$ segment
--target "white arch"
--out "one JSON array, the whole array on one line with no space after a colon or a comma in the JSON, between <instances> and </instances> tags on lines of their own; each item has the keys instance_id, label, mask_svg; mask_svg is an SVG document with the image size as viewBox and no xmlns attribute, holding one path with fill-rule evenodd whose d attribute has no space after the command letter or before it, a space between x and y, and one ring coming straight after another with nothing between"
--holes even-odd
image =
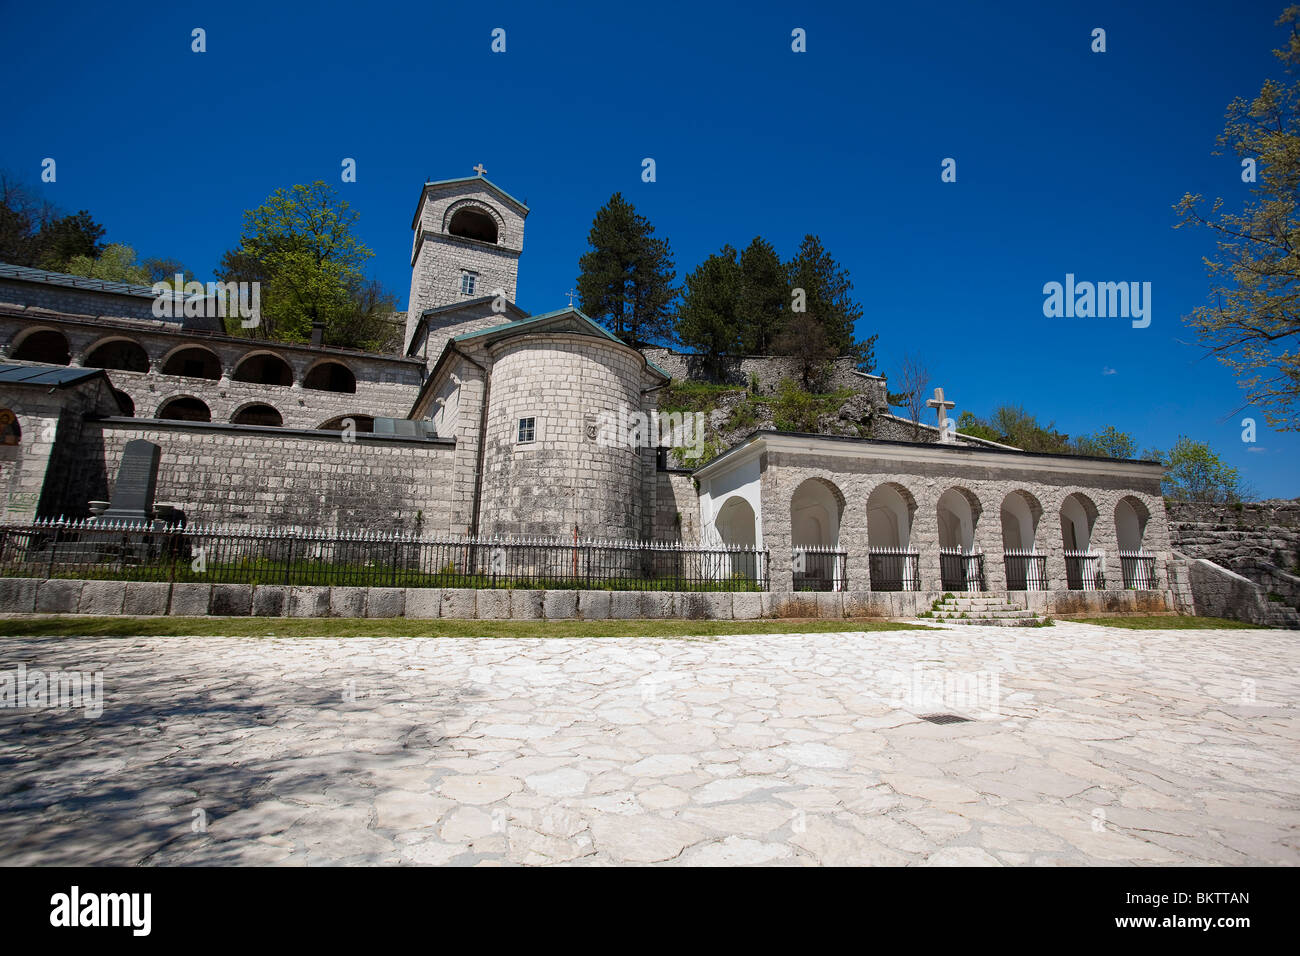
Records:
<instances>
[{"instance_id":1,"label":"white arch","mask_svg":"<svg viewBox=\"0 0 1300 956\"><path fill-rule=\"evenodd\" d=\"M906 547L910 546L911 520L911 507L898 488L891 484L885 484L874 489L868 499L868 544L873 547Z\"/></svg>"},{"instance_id":2,"label":"white arch","mask_svg":"<svg viewBox=\"0 0 1300 956\"><path fill-rule=\"evenodd\" d=\"M937 513L939 528L939 542L941 547L950 548L959 547L968 552L974 549L974 534L977 515L970 501L964 493L956 488L950 488L941 495L937 503Z\"/></svg>"},{"instance_id":3,"label":"white arch","mask_svg":"<svg viewBox=\"0 0 1300 956\"><path fill-rule=\"evenodd\" d=\"M808 479L798 486L791 500L791 542L793 546L813 546L834 547L838 545L841 508L836 492L829 483L819 479Z\"/></svg>"}]
</instances>

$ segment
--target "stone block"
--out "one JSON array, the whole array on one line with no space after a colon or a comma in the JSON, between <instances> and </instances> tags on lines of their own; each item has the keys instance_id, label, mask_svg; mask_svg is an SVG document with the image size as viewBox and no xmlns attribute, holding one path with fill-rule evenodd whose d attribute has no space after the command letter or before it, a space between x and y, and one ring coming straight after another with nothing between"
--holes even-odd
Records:
<instances>
[{"instance_id":1,"label":"stone block","mask_svg":"<svg viewBox=\"0 0 1300 956\"><path fill-rule=\"evenodd\" d=\"M370 618L391 618L403 616L405 609L405 598L406 592L404 588L389 588L373 587L367 589L366 610L365 615Z\"/></svg>"},{"instance_id":2,"label":"stone block","mask_svg":"<svg viewBox=\"0 0 1300 956\"><path fill-rule=\"evenodd\" d=\"M440 617L452 619L473 619L477 618L476 607L478 592L474 589L442 589L441 597Z\"/></svg>"},{"instance_id":3,"label":"stone block","mask_svg":"<svg viewBox=\"0 0 1300 956\"><path fill-rule=\"evenodd\" d=\"M281 617L286 615L287 588L281 585L259 585L254 588L252 604L252 612L254 616Z\"/></svg>"},{"instance_id":4,"label":"stone block","mask_svg":"<svg viewBox=\"0 0 1300 956\"><path fill-rule=\"evenodd\" d=\"M578 608L579 592L572 590L549 590L544 592L543 609L545 618L554 620L565 619L572 619L578 617Z\"/></svg>"},{"instance_id":5,"label":"stone block","mask_svg":"<svg viewBox=\"0 0 1300 956\"><path fill-rule=\"evenodd\" d=\"M215 616L247 616L251 614L253 586L244 584L217 584L212 586L210 613Z\"/></svg>"},{"instance_id":6,"label":"stone block","mask_svg":"<svg viewBox=\"0 0 1300 956\"><path fill-rule=\"evenodd\" d=\"M541 590L531 590L518 589L510 591L510 615L512 619L523 620L534 620L543 618L544 597L545 592Z\"/></svg>"},{"instance_id":7,"label":"stone block","mask_svg":"<svg viewBox=\"0 0 1300 956\"><path fill-rule=\"evenodd\" d=\"M820 612L819 605L813 594L806 592L795 593L777 593L772 595L773 616L779 618L814 618L819 616Z\"/></svg>"},{"instance_id":8,"label":"stone block","mask_svg":"<svg viewBox=\"0 0 1300 956\"><path fill-rule=\"evenodd\" d=\"M171 585L165 582L126 582L124 589L124 600L123 613L129 615L152 616L167 614L168 601Z\"/></svg>"},{"instance_id":9,"label":"stone block","mask_svg":"<svg viewBox=\"0 0 1300 956\"><path fill-rule=\"evenodd\" d=\"M442 598L442 590L435 588L407 588L405 598L405 614L406 618L427 619L440 618Z\"/></svg>"},{"instance_id":10,"label":"stone block","mask_svg":"<svg viewBox=\"0 0 1300 956\"><path fill-rule=\"evenodd\" d=\"M610 591L580 591L578 605L579 615L583 620L598 620L610 618Z\"/></svg>"},{"instance_id":11,"label":"stone block","mask_svg":"<svg viewBox=\"0 0 1300 956\"><path fill-rule=\"evenodd\" d=\"M204 616L208 615L212 588L211 584L189 583L176 583L172 587L168 614L175 616Z\"/></svg>"},{"instance_id":12,"label":"stone block","mask_svg":"<svg viewBox=\"0 0 1300 956\"><path fill-rule=\"evenodd\" d=\"M761 594L757 592L736 592L732 595L733 611L733 617L738 620L754 620L763 616Z\"/></svg>"},{"instance_id":13,"label":"stone block","mask_svg":"<svg viewBox=\"0 0 1300 956\"><path fill-rule=\"evenodd\" d=\"M84 583L79 600L78 613L97 615L118 615L123 613L126 592L123 581L88 580Z\"/></svg>"},{"instance_id":14,"label":"stone block","mask_svg":"<svg viewBox=\"0 0 1300 956\"><path fill-rule=\"evenodd\" d=\"M330 588L326 586L294 586L288 590L287 616L298 618L318 618L330 616L331 603Z\"/></svg>"},{"instance_id":15,"label":"stone block","mask_svg":"<svg viewBox=\"0 0 1300 956\"><path fill-rule=\"evenodd\" d=\"M709 610L708 618L718 620L728 620L733 618L733 594L729 592L705 592L704 597Z\"/></svg>"},{"instance_id":16,"label":"stone block","mask_svg":"<svg viewBox=\"0 0 1300 956\"><path fill-rule=\"evenodd\" d=\"M608 616L612 619L639 619L643 617L643 596L641 592L627 591L615 591L610 593L610 602Z\"/></svg>"},{"instance_id":17,"label":"stone block","mask_svg":"<svg viewBox=\"0 0 1300 956\"><path fill-rule=\"evenodd\" d=\"M35 608L38 580L22 578L2 578L0 582L0 612L9 613L31 613Z\"/></svg>"},{"instance_id":18,"label":"stone block","mask_svg":"<svg viewBox=\"0 0 1300 956\"><path fill-rule=\"evenodd\" d=\"M642 616L647 619L670 619L674 617L676 604L673 592L661 591L649 591L642 594Z\"/></svg>"},{"instance_id":19,"label":"stone block","mask_svg":"<svg viewBox=\"0 0 1300 956\"><path fill-rule=\"evenodd\" d=\"M482 589L477 592L477 617L481 620L504 620L510 618L510 591L505 589Z\"/></svg>"},{"instance_id":20,"label":"stone block","mask_svg":"<svg viewBox=\"0 0 1300 956\"><path fill-rule=\"evenodd\" d=\"M843 594L845 616L853 618L866 617L878 617L883 618L892 616L892 607L888 595L870 591L850 591Z\"/></svg>"},{"instance_id":21,"label":"stone block","mask_svg":"<svg viewBox=\"0 0 1300 956\"><path fill-rule=\"evenodd\" d=\"M368 589L363 587L329 587L329 613L331 617L360 618L365 616L366 593Z\"/></svg>"},{"instance_id":22,"label":"stone block","mask_svg":"<svg viewBox=\"0 0 1300 956\"><path fill-rule=\"evenodd\" d=\"M691 620L698 620L707 619L710 614L710 607L703 593L699 592L674 592L674 612L677 618Z\"/></svg>"},{"instance_id":23,"label":"stone block","mask_svg":"<svg viewBox=\"0 0 1300 956\"><path fill-rule=\"evenodd\" d=\"M844 604L842 592L817 592L815 596L818 607L818 617L831 619L844 617Z\"/></svg>"},{"instance_id":24,"label":"stone block","mask_svg":"<svg viewBox=\"0 0 1300 956\"><path fill-rule=\"evenodd\" d=\"M77 613L80 597L84 582L80 580L67 580L52 579L40 581L37 589L35 609L38 613Z\"/></svg>"}]
</instances>

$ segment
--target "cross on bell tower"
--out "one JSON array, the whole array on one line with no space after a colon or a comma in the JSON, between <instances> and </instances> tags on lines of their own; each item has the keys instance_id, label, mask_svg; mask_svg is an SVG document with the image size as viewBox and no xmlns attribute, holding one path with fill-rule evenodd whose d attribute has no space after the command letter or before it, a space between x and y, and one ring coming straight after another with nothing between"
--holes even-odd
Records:
<instances>
[{"instance_id":1,"label":"cross on bell tower","mask_svg":"<svg viewBox=\"0 0 1300 956\"><path fill-rule=\"evenodd\" d=\"M933 398L926 401L927 406L936 409L940 442L952 443L954 440L949 430L945 427L947 419L947 410L955 407L955 402L945 400L944 390L940 387L936 387Z\"/></svg>"}]
</instances>

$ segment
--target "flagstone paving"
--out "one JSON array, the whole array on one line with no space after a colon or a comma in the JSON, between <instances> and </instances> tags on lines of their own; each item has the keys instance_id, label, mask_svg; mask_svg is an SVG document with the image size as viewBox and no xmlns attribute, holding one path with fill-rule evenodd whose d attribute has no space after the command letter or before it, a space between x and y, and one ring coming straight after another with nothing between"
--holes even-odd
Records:
<instances>
[{"instance_id":1,"label":"flagstone paving","mask_svg":"<svg viewBox=\"0 0 1300 956\"><path fill-rule=\"evenodd\" d=\"M322 864L1019 865L1297 864L1300 860L1300 633L1262 630L1138 631L1062 623L1046 628L951 627L944 630L724 637L715 639L255 639L251 638L11 639L0 640L0 669L104 671L104 711L96 720L76 710L0 709L0 864ZM975 719L937 725L919 718L939 711Z\"/></svg>"}]
</instances>

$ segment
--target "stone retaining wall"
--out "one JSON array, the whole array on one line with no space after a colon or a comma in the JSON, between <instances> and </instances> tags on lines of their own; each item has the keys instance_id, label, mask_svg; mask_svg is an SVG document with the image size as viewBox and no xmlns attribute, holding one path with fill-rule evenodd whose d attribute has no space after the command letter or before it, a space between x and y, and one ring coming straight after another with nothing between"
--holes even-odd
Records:
<instances>
[{"instance_id":1,"label":"stone retaining wall","mask_svg":"<svg viewBox=\"0 0 1300 956\"><path fill-rule=\"evenodd\" d=\"M911 618L930 607L942 592L834 592L830 593L712 592L666 592L383 588L92 581L53 579L0 578L0 613L37 613L119 615L318 617L520 620L569 619L700 619L745 620L764 618ZM984 592L1043 614L1103 614L1164 613L1174 610L1174 595L1166 591L1051 592Z\"/></svg>"}]
</instances>

